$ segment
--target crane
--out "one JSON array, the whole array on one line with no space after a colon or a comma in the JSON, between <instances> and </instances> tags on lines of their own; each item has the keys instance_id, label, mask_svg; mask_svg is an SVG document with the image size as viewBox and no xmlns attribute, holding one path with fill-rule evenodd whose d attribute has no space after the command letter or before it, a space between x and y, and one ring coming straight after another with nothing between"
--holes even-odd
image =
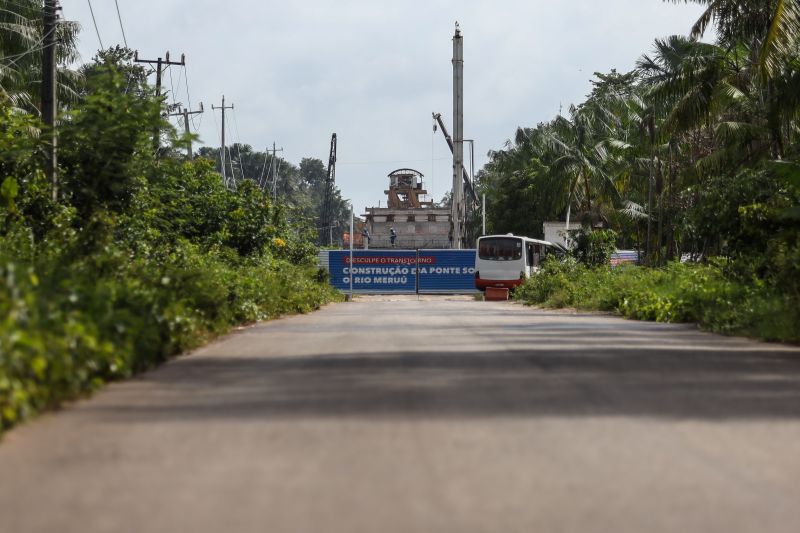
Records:
<instances>
[{"instance_id":1,"label":"crane","mask_svg":"<svg viewBox=\"0 0 800 533\"><path fill-rule=\"evenodd\" d=\"M326 232L328 235L328 244L332 246L333 209L332 205L335 186L335 169L337 154L337 134L333 132L330 147L330 153L327 171L323 209L320 227L320 244L324 243Z\"/></svg>"},{"instance_id":2,"label":"crane","mask_svg":"<svg viewBox=\"0 0 800 533\"><path fill-rule=\"evenodd\" d=\"M433 113L433 118L438 124L452 153L453 153L454 149L453 141L445 126L440 113ZM462 168L463 172L463 179L467 192L468 192L476 205L479 201L478 197L474 189L466 168ZM434 132L436 128L436 125L434 125Z\"/></svg>"}]
</instances>

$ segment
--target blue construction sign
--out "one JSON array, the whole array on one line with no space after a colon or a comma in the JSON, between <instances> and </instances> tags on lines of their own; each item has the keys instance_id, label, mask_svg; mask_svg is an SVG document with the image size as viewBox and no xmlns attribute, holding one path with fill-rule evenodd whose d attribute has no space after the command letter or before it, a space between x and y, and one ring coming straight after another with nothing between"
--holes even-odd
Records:
<instances>
[{"instance_id":1,"label":"blue construction sign","mask_svg":"<svg viewBox=\"0 0 800 533\"><path fill-rule=\"evenodd\" d=\"M475 270L475 250L353 250L353 265L350 265L350 251L344 251L324 251L320 253L320 264L328 269L332 285L341 291L349 291L351 279L354 292L361 293L468 293L475 292L474 276Z\"/></svg>"}]
</instances>

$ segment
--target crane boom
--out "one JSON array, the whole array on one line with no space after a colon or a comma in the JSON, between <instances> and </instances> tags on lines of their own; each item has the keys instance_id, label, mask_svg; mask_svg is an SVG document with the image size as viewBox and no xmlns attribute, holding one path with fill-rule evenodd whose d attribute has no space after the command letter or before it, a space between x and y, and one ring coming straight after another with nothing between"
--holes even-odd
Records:
<instances>
[{"instance_id":1,"label":"crane boom","mask_svg":"<svg viewBox=\"0 0 800 533\"><path fill-rule=\"evenodd\" d=\"M454 150L453 140L445 126L440 113L433 113L433 117L436 121L443 134L452 154ZM473 186L466 168L462 168L463 172L463 180L467 190L475 203L477 204L479 200L474 190Z\"/></svg>"}]
</instances>

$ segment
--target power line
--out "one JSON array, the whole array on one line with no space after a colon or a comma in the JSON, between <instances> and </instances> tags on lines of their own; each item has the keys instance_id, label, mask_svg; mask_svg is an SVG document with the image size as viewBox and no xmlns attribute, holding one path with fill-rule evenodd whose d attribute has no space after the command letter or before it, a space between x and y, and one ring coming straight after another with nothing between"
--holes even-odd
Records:
<instances>
[{"instance_id":1,"label":"power line","mask_svg":"<svg viewBox=\"0 0 800 533\"><path fill-rule=\"evenodd\" d=\"M201 114L199 121L199 125L196 125L194 121L194 117L192 117L192 123L194 130L195 133L198 133L203 123L203 117Z\"/></svg>"},{"instance_id":2,"label":"power line","mask_svg":"<svg viewBox=\"0 0 800 533\"><path fill-rule=\"evenodd\" d=\"M0 61L9 61L8 66L16 65L18 60L30 54L40 51L44 49L44 47L39 45L41 45L42 41L41 40L33 46L35 47L30 49L25 52L11 56L0 57Z\"/></svg>"},{"instance_id":3,"label":"power line","mask_svg":"<svg viewBox=\"0 0 800 533\"><path fill-rule=\"evenodd\" d=\"M182 110L179 104L177 113L170 113L171 116L183 117L183 122L184 130L188 144L187 151L187 156L189 160L193 160L194 156L192 146L192 141L190 136L189 117L198 114L204 113L204 107L201 101L199 110L192 110L189 108L183 108Z\"/></svg>"},{"instance_id":4,"label":"power line","mask_svg":"<svg viewBox=\"0 0 800 533\"><path fill-rule=\"evenodd\" d=\"M236 130L237 139L241 144L241 136L239 132L237 115L235 111L235 109L232 114L233 114L235 130Z\"/></svg>"},{"instance_id":5,"label":"power line","mask_svg":"<svg viewBox=\"0 0 800 533\"><path fill-rule=\"evenodd\" d=\"M242 163L241 150L240 151L241 143L241 136L239 132L237 115L235 110L232 110L237 137L238 143L237 141L236 145L239 161L239 165L241 172L242 179L245 179L245 177Z\"/></svg>"},{"instance_id":6,"label":"power line","mask_svg":"<svg viewBox=\"0 0 800 533\"><path fill-rule=\"evenodd\" d=\"M105 48L101 39L98 27L91 3L91 0L87 0L89 7L94 26L101 47L104 51Z\"/></svg>"},{"instance_id":7,"label":"power line","mask_svg":"<svg viewBox=\"0 0 800 533\"><path fill-rule=\"evenodd\" d=\"M119 7L118 0L115 0L116 9L120 26L122 33L124 44L127 49L128 45L125 33L121 15Z\"/></svg>"},{"instance_id":8,"label":"power line","mask_svg":"<svg viewBox=\"0 0 800 533\"><path fill-rule=\"evenodd\" d=\"M273 179L273 197L277 200L277 182L281 167L283 162L282 158L278 158L274 176ZM283 151L283 149L280 150Z\"/></svg>"},{"instance_id":9,"label":"power line","mask_svg":"<svg viewBox=\"0 0 800 533\"><path fill-rule=\"evenodd\" d=\"M179 72L177 84L176 84L178 91L180 91L182 79L183 79L183 75L184 69L182 68ZM176 95L175 98L179 97L178 96L176 91ZM187 104L188 106L188 101Z\"/></svg>"},{"instance_id":10,"label":"power line","mask_svg":"<svg viewBox=\"0 0 800 533\"><path fill-rule=\"evenodd\" d=\"M219 133L220 131L219 125L216 118L216 114L212 111L212 115L214 120L215 132L217 133L217 137L220 144L221 146L222 142L221 137ZM222 166L224 159L222 156L222 150L220 150L219 153L220 162L220 166ZM214 105L212 103L212 110L214 109ZM224 179L224 174L223 177Z\"/></svg>"},{"instance_id":11,"label":"power line","mask_svg":"<svg viewBox=\"0 0 800 533\"><path fill-rule=\"evenodd\" d=\"M170 85L170 98L172 102L172 105L167 107L169 108L176 109L180 107L180 103L176 101L175 92L174 86L171 66L167 66L167 71L169 75ZM176 119L176 124L178 123L180 119Z\"/></svg>"},{"instance_id":12,"label":"power line","mask_svg":"<svg viewBox=\"0 0 800 533\"><path fill-rule=\"evenodd\" d=\"M7 66L17 66L17 62L22 58L28 55L44 50L49 47L56 45L54 44L43 46L44 41L50 37L56 30L54 29L47 32L43 37L33 44L31 48L26 51L16 55L0 57L0 60L11 60Z\"/></svg>"},{"instance_id":13,"label":"power line","mask_svg":"<svg viewBox=\"0 0 800 533\"><path fill-rule=\"evenodd\" d=\"M170 55L168 50L166 53L166 60L159 57L155 60L144 59L140 59L137 50L134 55L134 63L144 63L150 65L156 64L156 98L160 104L161 100L162 72L163 74L162 68L165 64L168 68L172 65L185 65L185 54L182 54L180 62L170 61ZM158 153L160 142L160 129L157 125L154 131L154 139L153 137L154 152Z\"/></svg>"},{"instance_id":14,"label":"power line","mask_svg":"<svg viewBox=\"0 0 800 533\"><path fill-rule=\"evenodd\" d=\"M192 105L189 88L188 77L188 66L184 64L183 72L186 91L187 100L188 106L191 110ZM201 114L200 119L200 126L196 125L194 116L191 117L192 125L196 134L199 130L199 127L201 127L203 118Z\"/></svg>"},{"instance_id":15,"label":"power line","mask_svg":"<svg viewBox=\"0 0 800 533\"><path fill-rule=\"evenodd\" d=\"M263 189L264 185L264 177L267 164L269 148L267 147L266 152L265 150L264 165L263 163L261 174L258 181L259 187Z\"/></svg>"},{"instance_id":16,"label":"power line","mask_svg":"<svg viewBox=\"0 0 800 533\"><path fill-rule=\"evenodd\" d=\"M230 147L226 147L227 160L230 166L231 174L231 178L229 181L232 187L231 188L235 189L237 182L235 174L235 169L233 163L232 151L231 151Z\"/></svg>"},{"instance_id":17,"label":"power line","mask_svg":"<svg viewBox=\"0 0 800 533\"><path fill-rule=\"evenodd\" d=\"M272 174L272 194L273 200L277 199L277 180L280 169L281 164L281 160L275 156L278 151L283 152L284 150L283 148L277 149L275 141L273 143L272 154L272 158L270 161L270 170Z\"/></svg>"},{"instance_id":18,"label":"power line","mask_svg":"<svg viewBox=\"0 0 800 533\"><path fill-rule=\"evenodd\" d=\"M226 120L225 113L226 109L234 110L234 105L226 106L225 103L225 98L223 94L222 100L222 104L219 108L212 104L212 110L220 109L222 113L222 118L221 123L222 123L221 146L221 165L223 182L227 188L229 186L229 182L226 176L226 164L225 166L226 148L225 138ZM235 179L234 184L235 186Z\"/></svg>"},{"instance_id":19,"label":"power line","mask_svg":"<svg viewBox=\"0 0 800 533\"><path fill-rule=\"evenodd\" d=\"M177 92L180 92L181 88L181 82L185 80L184 76L185 70L185 64L184 67L179 71L179 75L178 80L176 86L177 87L176 92L176 99L177 97ZM187 103L184 107L191 110L191 104L187 99ZM189 119L193 118L192 114ZM187 94L188 92L188 85L187 87ZM202 102L201 105L202 108Z\"/></svg>"}]
</instances>

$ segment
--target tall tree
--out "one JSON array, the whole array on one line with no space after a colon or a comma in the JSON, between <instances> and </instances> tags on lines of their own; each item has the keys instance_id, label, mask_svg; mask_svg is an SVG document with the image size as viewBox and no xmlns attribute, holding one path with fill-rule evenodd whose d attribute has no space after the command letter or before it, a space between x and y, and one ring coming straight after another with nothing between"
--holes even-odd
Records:
<instances>
[{"instance_id":1,"label":"tall tree","mask_svg":"<svg viewBox=\"0 0 800 533\"><path fill-rule=\"evenodd\" d=\"M38 115L41 90L41 66L43 40L42 3L37 0L15 0L11 2L4 2L0 10L0 98L6 99L12 106ZM79 25L75 22L60 20L57 26L57 45L56 56L58 65L59 95L60 101L70 102L76 100L80 79L78 72L69 68L79 57L76 46Z\"/></svg>"},{"instance_id":2,"label":"tall tree","mask_svg":"<svg viewBox=\"0 0 800 533\"><path fill-rule=\"evenodd\" d=\"M721 42L728 44L745 43L751 46L757 53L757 60L761 73L767 78L778 76L785 60L796 52L795 48L800 36L800 3L796 0L667 0L676 3L692 3L705 5L706 9L692 28L691 36L694 40L703 36L710 25L714 24Z\"/></svg>"}]
</instances>

